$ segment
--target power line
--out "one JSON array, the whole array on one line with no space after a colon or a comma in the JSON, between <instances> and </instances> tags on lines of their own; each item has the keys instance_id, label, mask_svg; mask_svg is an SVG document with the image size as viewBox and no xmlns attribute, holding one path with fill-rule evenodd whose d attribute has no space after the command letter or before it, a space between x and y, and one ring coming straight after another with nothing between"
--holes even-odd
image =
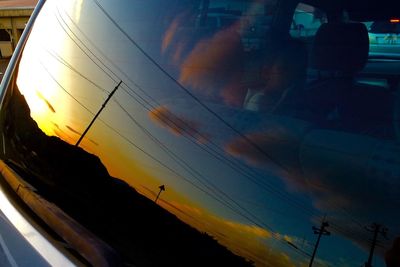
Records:
<instances>
[{"instance_id":1,"label":"power line","mask_svg":"<svg viewBox=\"0 0 400 267\"><path fill-rule=\"evenodd\" d=\"M93 0L94 2L100 9L103 13L114 25L143 55L161 71L164 75L170 79L181 89L187 94L191 97L202 107L220 121L224 125L230 129L258 151L266 156L271 162L275 164L283 170L288 171L288 169L280 163L274 159L265 151L244 134L235 128L229 123L214 111L205 104L196 96L186 88L160 65L128 34L126 32L108 13L97 0Z\"/></svg>"},{"instance_id":2,"label":"power line","mask_svg":"<svg viewBox=\"0 0 400 267\"><path fill-rule=\"evenodd\" d=\"M218 153L216 155L212 153L206 149L203 148L203 146L198 146L202 149L206 151L215 157L219 160L222 160L222 163L225 159L225 164L229 165L238 171L237 167L242 165L235 165L234 162L232 166L232 161L225 156L220 154L211 148L206 145L209 149L211 149L214 153ZM102 55L104 57L125 76L129 77L117 66L107 57L91 42L89 38L86 37L76 24L75 25L77 28L86 38ZM270 191L270 189L264 187L263 184L264 184L261 179L262 184L259 184L257 176L251 176L244 171L246 173L242 173L243 169L239 171L241 174L252 180L252 177L257 180L252 182L254 182L260 186ZM115 75L113 76L119 76L114 72L101 61L94 53L90 51L91 54L104 66L111 72ZM154 108L149 102L139 95L131 88L127 85L128 89L141 99L143 101L149 105ZM138 89L142 91L142 93L145 93L145 91L139 87L136 83L131 80L130 80ZM287 196L288 197L284 197L287 201L295 203L294 200ZM107 74L107 73L104 69L97 64L95 64L99 66L102 71L106 73L111 79L115 79L114 78ZM146 109L150 111L149 109L145 107L143 103L136 99L136 100L140 104ZM279 196L283 192L273 190L272 193L278 193ZM161 118L162 120L166 119L171 121L176 126L180 126L175 124L175 123L168 118ZM300 205L294 204L297 206L303 208L301 209L305 208L303 204L298 204ZM131 97L135 99L136 98L129 93L129 92L124 89L124 91L130 95ZM315 212L310 209L310 213L308 214L315 215ZM89 50L89 48L81 41L80 41L85 47L85 48ZM179 128L182 130L186 132L188 131L184 128ZM248 168L248 166L245 166L248 170L253 171L253 170ZM152 100L156 102L156 101L146 94L146 96L151 98ZM83 48L78 45L78 47L82 50ZM91 58L86 52L85 53L89 58ZM73 33L71 28L68 27L71 32ZM75 37L79 39L75 33L74 35ZM218 154L219 155L223 158L219 158ZM338 209L343 209L345 212L344 208L340 208ZM216 145L219 149L220 149L220 147ZM64 20L63 20L65 24L66 24ZM61 16L60 12L59 15ZM285 193L284 195L281 196L285 196ZM72 38L72 36L69 37ZM93 60L92 61L95 63Z\"/></svg>"},{"instance_id":3,"label":"power line","mask_svg":"<svg viewBox=\"0 0 400 267\"><path fill-rule=\"evenodd\" d=\"M104 122L103 120L99 119L101 121L109 128L121 137L143 153L158 163L165 168L174 173L188 182L194 186L198 189L211 197L230 209L239 215L245 218L256 225L262 228L265 227L270 230L273 237L274 238L282 242L282 240L278 238L274 230L270 227L263 223L259 223L250 218L246 215L232 207L232 206L224 204L225 203L217 198L216 198L207 191L206 191L175 171L158 159L153 156L147 152L142 148L133 143L132 141L125 137L116 130L111 126ZM89 109L85 107L82 103L71 95L48 71L45 67L44 64L43 66L46 70L50 76L58 85L61 88L79 104L84 108L90 112L92 114L94 113L89 110ZM301 254L301 251L297 251L300 252Z\"/></svg>"},{"instance_id":4,"label":"power line","mask_svg":"<svg viewBox=\"0 0 400 267\"><path fill-rule=\"evenodd\" d=\"M160 105L157 101L147 94L138 84L131 80L129 76L127 75L104 54L90 40L79 28L75 23L73 23L77 28L81 34L85 36L85 37L94 47L106 59L126 77L143 93L148 97L154 102ZM168 117L160 117L156 115L159 119L163 120L167 120L172 123L176 127L190 135L192 134L185 128L183 128ZM145 99L135 92L132 88L125 84L132 93L133 93L153 109L155 107ZM118 76L107 66L91 51L90 52L99 62L114 75ZM124 90L125 92L146 109L149 111L153 111L148 108L139 101L137 100L135 96L131 95L128 91ZM182 120L178 117L179 122L184 124L192 131L194 130L191 126ZM201 137L210 142L218 148L221 148L210 140L205 136L200 133ZM231 165L235 167L237 166L238 161L237 161ZM80 41L85 47L88 51L89 49L80 39ZM66 14L72 22L74 21ZM79 39L75 34L73 35ZM79 45L78 48L82 49ZM199 147L203 149L201 145ZM87 53L84 54L88 56ZM105 72L103 68L101 69ZM69 27L70 31L73 31L70 29Z\"/></svg>"},{"instance_id":5,"label":"power line","mask_svg":"<svg viewBox=\"0 0 400 267\"><path fill-rule=\"evenodd\" d=\"M121 79L117 79L113 77L98 64L102 64L101 60L80 40L74 33L69 26L63 19L60 13L58 17L55 13L55 17L59 24L63 30L71 40L93 63L109 77L112 81L116 82ZM80 42L86 49L86 51L83 49L71 35L72 33ZM96 58L98 62L97 62L90 56L89 56L88 52L92 54L92 56ZM68 34L66 27L71 32L69 33ZM111 71L109 71L113 74L117 77L119 77Z\"/></svg>"},{"instance_id":6,"label":"power line","mask_svg":"<svg viewBox=\"0 0 400 267\"><path fill-rule=\"evenodd\" d=\"M122 135L116 130L103 121L104 120L98 119L101 121L113 131L125 140L145 154L152 159L167 169L174 173L188 182L206 194L210 196L239 215L243 217L249 221L262 228L266 227L266 228L270 230L272 235L274 239L276 239L281 242L284 242L275 232L272 228L264 223L260 223L254 220L249 217L231 206L216 198L207 191L198 186L179 174L179 173L172 169L161 161L150 154L135 144L130 140ZM51 77L59 86L61 88L69 95L79 104L88 111L92 114L93 113L69 93L48 71L43 64L43 66ZM304 254L304 251L296 250L298 252Z\"/></svg>"},{"instance_id":7,"label":"power line","mask_svg":"<svg viewBox=\"0 0 400 267\"><path fill-rule=\"evenodd\" d=\"M163 162L144 150L144 149L140 147L133 142L128 138L124 136L118 131L101 119L99 119L102 123L106 125L109 129L113 131L123 139L129 143L137 149L162 166L176 175L184 179L184 180L192 185L204 193L214 198L210 193L206 191L189 180L165 164ZM90 113L90 114L95 115L92 111L91 111L83 104L77 99L70 94L51 74L45 66L41 63L42 65L48 73L51 78L55 81L60 88L65 92L73 99L82 107Z\"/></svg>"},{"instance_id":8,"label":"power line","mask_svg":"<svg viewBox=\"0 0 400 267\"><path fill-rule=\"evenodd\" d=\"M249 215L245 214L241 211L237 209L232 206L227 202L225 200L221 199L220 200L218 196L213 196L209 194L207 194L225 206L233 211L237 214L243 217L254 224L255 225L259 227L268 229L270 232L273 238L277 240L286 244L287 244L287 242L283 241L275 231L268 225L263 222L256 216L242 207L242 206L232 199L217 187L213 187L215 188L219 191L218 192L229 198L231 202L233 202L241 209ZM148 132L139 124L137 126L146 131L146 133L151 135L151 138L157 142L157 143L162 145L164 149L167 149L162 143ZM305 255L309 256L310 254L298 248L297 249L296 251ZM131 119L133 119L137 124L137 122L133 117L129 115ZM167 150L169 154L172 151L168 150ZM121 105L120 107L124 110L125 110ZM117 101L116 102L120 105ZM189 168L191 168L190 165Z\"/></svg>"},{"instance_id":9,"label":"power line","mask_svg":"<svg viewBox=\"0 0 400 267\"><path fill-rule=\"evenodd\" d=\"M167 77L173 81L176 85L191 97L201 106L213 115L226 126L232 130L258 151L265 155L269 160L277 165L287 172L289 172L287 168L283 166L278 162L271 157L260 147L245 135L239 131L226 121L219 115L205 104L197 97L186 88L178 81L171 75L159 64L125 31L111 16L103 7L97 0L93 0L94 2L99 8L103 13L114 25L137 49Z\"/></svg>"},{"instance_id":10,"label":"power line","mask_svg":"<svg viewBox=\"0 0 400 267\"><path fill-rule=\"evenodd\" d=\"M257 223L256 224L261 227L265 227L265 225L261 225ZM225 202L225 205L229 205L230 204ZM241 213L241 212L238 214L243 216ZM245 209L241 207L244 211ZM250 215L253 216L254 218L254 215ZM231 206L230 206L231 208L233 207ZM236 213L238 213L237 210ZM76 71L76 70L75 69L75 71ZM121 105L121 107L122 107L122 106ZM125 109L125 111L126 111L126 110ZM232 200L232 199L231 198L231 200ZM236 202L236 204L237 204L237 203ZM248 219L248 218L247 217L247 219ZM271 230L272 230L272 229L271 228Z\"/></svg>"},{"instance_id":11,"label":"power line","mask_svg":"<svg viewBox=\"0 0 400 267\"><path fill-rule=\"evenodd\" d=\"M258 185L271 192L283 196L287 201L292 202L294 201L291 199L282 192L278 190L272 189L269 184L268 187L265 187L266 183L262 180L258 180L260 179L255 176L250 176L247 174L243 174L243 172L241 172L241 173L249 178ZM83 48L74 41L74 42L84 53L93 62L107 75L112 79L114 78L111 76L90 57L87 52L83 51ZM108 67L91 51L89 49L86 45L85 46L81 40L80 39L80 43L84 45L85 48L89 50L89 51L96 59L116 76L118 76ZM133 96L129 94L125 89L124 91L126 92L134 99L146 109L150 111L152 111L151 110L147 108L139 101ZM231 162L230 166L237 169L240 165ZM167 117L167 118L162 117L158 117L163 120L166 119L173 123L176 126L180 127L181 126L177 125ZM155 107L150 104L144 98L139 97L149 105L154 108ZM301 204L295 204L299 207L303 209L305 207ZM220 156L226 160L231 161L224 156L224 155ZM128 86L128 87L132 92L136 94L133 89ZM201 146L197 144L200 148L204 150L205 149ZM182 130L186 132L185 128L179 128ZM141 89L142 93L145 90ZM73 35L77 38L78 38L75 34ZM246 166L244 166L248 169L250 168ZM312 211L312 215L316 215L313 213ZM71 34L69 37L72 38ZM72 31L70 28L68 30ZM221 160L221 158L216 159ZM64 23L66 22L63 19ZM220 147L216 145L218 148ZM255 179L257 180L253 180L253 178ZM249 170L253 171L252 169Z\"/></svg>"},{"instance_id":12,"label":"power line","mask_svg":"<svg viewBox=\"0 0 400 267\"><path fill-rule=\"evenodd\" d=\"M93 56L95 56L95 58L116 76L117 76L114 72L101 61L94 53L90 51ZM286 198L286 201L293 202L293 199L290 199ZM136 96L139 96L144 102L145 100L148 104L147 100L146 100L139 95ZM309 214L314 215L315 215L314 211L311 211L311 209ZM103 68L99 66L101 70L107 74L107 73ZM128 86L128 87L132 92L136 94L133 89ZM84 45L86 49L89 49L86 45L85 46L81 40L79 41ZM301 208L305 208L304 205L300 204ZM78 46L82 51L82 46L81 48L78 44ZM86 52L85 54L90 58L90 57ZM139 86L132 81L130 82L132 82L137 86ZM97 48L97 50L101 52L102 51ZM141 90L142 92L146 92L142 89ZM75 34L73 35L77 38L78 38ZM116 65L112 63L112 60L111 62L115 67ZM113 79L109 74L108 76ZM264 186L261 183L261 185L263 188ZM73 30L69 28L71 32ZM198 146L201 147L203 150L203 147L202 146ZM213 155L216 157L219 157L215 155ZM221 158L217 158L220 160L221 160ZM255 183L259 185L258 182ZM244 175L247 175L245 174L241 173ZM277 191L275 192L279 192L281 191ZM123 75L124 73L126 77L126 75L124 72ZM129 94L126 90L125 91ZM232 165L235 166L236 168L236 165ZM71 35L70 38L72 38ZM142 105L144 104L142 103L141 103ZM271 191L272 193L274 192L272 191ZM88 38L87 39L90 41ZM77 44L76 41L75 43ZM107 59L110 61L108 58ZM119 68L118 69L121 71ZM132 94L131 96L133 97ZM186 131L185 128L184 130ZM254 178L257 179L259 178ZM97 63L96 65L98 65ZM140 103L139 101L138 103ZM224 157L223 155L222 157ZM250 170L252 170L251 168ZM296 201L295 203L297 203ZM65 21L64 22L65 24ZM104 54L103 55L104 57ZM140 90L140 87L139 88ZM153 100L154 102L154 99ZM226 157L225 158L226 160ZM297 207L297 204L296 205Z\"/></svg>"},{"instance_id":13,"label":"power line","mask_svg":"<svg viewBox=\"0 0 400 267\"><path fill-rule=\"evenodd\" d=\"M138 84L131 80L129 76L127 75L116 65L94 44L90 40L79 28L73 21L69 15L65 13L70 20L75 26L78 30L90 43L98 52L116 68L136 86L137 88L154 102L160 105L156 100L146 93L146 91L141 88ZM68 27L75 37L79 39L80 43L82 43L86 49L88 49L91 54L107 69L115 76L119 76L114 72L99 59L79 38L76 34L73 33L71 28ZM168 117L159 117L156 115L159 119L163 120L167 120L172 123L176 127L190 135L192 134L184 128L177 124L172 120ZM137 96L149 106L154 110L154 106L138 94L130 87L125 83L129 90ZM127 93L137 102L149 111L153 111L144 105L128 92L129 91L123 90ZM191 126L182 120L178 117L179 122L182 123L192 131L195 130ZM237 167L238 161L233 162L226 158L223 154L222 157L228 160L232 164L231 167ZM203 135L201 137L212 143L214 145L221 150L221 148L216 144ZM246 164L245 166L248 170L253 171L253 169L249 168ZM112 77L106 73L102 67L101 70L105 72L109 77ZM204 148L196 143L199 147L203 149ZM90 56L85 52L85 53L90 59ZM78 46L81 50L83 49L79 46ZM61 15L58 9L60 17ZM217 151L216 153L220 155ZM215 150L212 151L215 152ZM65 22L65 21L61 18Z\"/></svg>"},{"instance_id":14,"label":"power line","mask_svg":"<svg viewBox=\"0 0 400 267\"><path fill-rule=\"evenodd\" d=\"M125 108L123 108L121 104L116 100L115 101L123 111L124 111L137 127L138 127L152 140L163 150L177 163L190 172L193 177L197 180L202 183L205 181L206 185L205 185L209 190L214 191L214 193L218 195L220 194L229 199L229 202L232 202L244 212L254 219L259 220L256 216L246 209L244 208L236 201L219 188L193 168L181 158L173 152L158 139L147 130L129 114ZM268 226L267 225L267 229L272 231L272 227Z\"/></svg>"},{"instance_id":15,"label":"power line","mask_svg":"<svg viewBox=\"0 0 400 267\"><path fill-rule=\"evenodd\" d=\"M86 49L88 49L91 53L91 54L109 70L116 76L118 76L113 72L105 65L102 62L95 54L91 52L89 48L86 46L85 45ZM95 64L99 66L101 70L107 74L107 72L97 64L94 62ZM311 211L311 209L310 209L311 213L309 213L314 215L314 211ZM141 97L138 95L142 100L146 100L145 99ZM86 52L85 54L90 58L91 58ZM111 79L115 79L109 75L108 75ZM133 91L129 86L127 87L132 91ZM78 37L74 34L77 39ZM69 28L71 32L73 31ZM72 39L71 35L70 38ZM303 204L299 204L302 205L303 207ZM82 49L79 45L78 47L80 47ZM125 91L127 92L126 89ZM281 191L276 191L279 192ZM64 22L65 24L65 21Z\"/></svg>"},{"instance_id":16,"label":"power line","mask_svg":"<svg viewBox=\"0 0 400 267\"><path fill-rule=\"evenodd\" d=\"M43 62L39 60L39 62L44 69L49 75L54 82L66 93L74 100L79 103L82 107L90 113L90 114L95 115L93 112L84 105L67 90L57 81L47 68Z\"/></svg>"},{"instance_id":17,"label":"power line","mask_svg":"<svg viewBox=\"0 0 400 267\"><path fill-rule=\"evenodd\" d=\"M46 52L55 59L69 69L94 86L103 92L108 94L111 93L93 81L91 80L86 76L82 74L83 73L79 71L75 68L69 63L54 51L49 51L51 50L46 49Z\"/></svg>"}]
</instances>

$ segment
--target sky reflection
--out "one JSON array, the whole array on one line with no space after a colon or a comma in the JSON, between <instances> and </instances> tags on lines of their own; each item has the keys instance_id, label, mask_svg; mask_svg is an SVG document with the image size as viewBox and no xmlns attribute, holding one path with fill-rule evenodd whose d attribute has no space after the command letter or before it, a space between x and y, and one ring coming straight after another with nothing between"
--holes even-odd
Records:
<instances>
[{"instance_id":1,"label":"sky reflection","mask_svg":"<svg viewBox=\"0 0 400 267\"><path fill-rule=\"evenodd\" d=\"M160 205L197 229L209 233L229 249L261 265L284 266L306 266L316 237L312 234L311 226L320 224L323 217L330 221L332 236L323 240L317 262L321 266L350 266L362 264L367 259L369 233L362 228L377 220L390 228L390 241L400 233L398 226L399 216L392 213L400 205L398 197L399 155L388 151L400 149L393 140L385 140L333 130L321 130L313 122L286 115L258 112L242 108L249 88L243 85L250 69L254 77L262 79L261 70L252 65L252 58L264 56L258 51L246 54L242 36L247 30L237 16L228 27L215 28L213 33L195 36L193 23L197 24L194 11L184 4L166 8L164 1L101 1L102 6L121 28L116 28L94 1L48 1L31 34L20 64L17 84L29 105L32 117L47 135L55 135L70 144L75 144L112 89L122 80L122 84L83 140L81 147L100 158L110 175L124 180L150 199L154 199L159 185L165 184L168 190L161 195ZM264 1L239 1L230 8L239 8L255 22L264 18L259 5ZM383 266L383 249L378 249L375 266ZM211 1L216 8L224 5L225 1ZM392 171L392 176L383 176L386 170ZM160 65L155 65L149 57Z\"/></svg>"}]
</instances>

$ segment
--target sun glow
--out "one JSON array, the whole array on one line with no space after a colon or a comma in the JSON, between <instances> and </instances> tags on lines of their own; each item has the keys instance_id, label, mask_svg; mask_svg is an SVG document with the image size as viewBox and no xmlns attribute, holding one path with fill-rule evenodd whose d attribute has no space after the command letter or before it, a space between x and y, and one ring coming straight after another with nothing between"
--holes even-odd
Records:
<instances>
[{"instance_id":1,"label":"sun glow","mask_svg":"<svg viewBox=\"0 0 400 267\"><path fill-rule=\"evenodd\" d=\"M19 69L19 74L17 80L18 89L25 98L30 109L30 116L37 122L39 127L48 135L57 135L58 129L54 125L62 125L60 122L68 121L71 116L71 101L66 98L66 94L63 90L68 87L69 81L64 79L66 68L60 61L59 55L64 55L68 53L69 49L65 34L59 23L55 23L48 18L41 16L37 20L26 45ZM50 2L42 8L45 9L59 9L56 2ZM47 31L34 30L36 27L49 29ZM50 30L52 35L48 36Z\"/></svg>"}]
</instances>

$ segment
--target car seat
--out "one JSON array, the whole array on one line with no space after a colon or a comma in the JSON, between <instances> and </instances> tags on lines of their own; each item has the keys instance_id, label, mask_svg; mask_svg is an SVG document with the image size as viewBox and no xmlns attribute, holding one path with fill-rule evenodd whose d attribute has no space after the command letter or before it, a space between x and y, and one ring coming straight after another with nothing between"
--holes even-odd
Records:
<instances>
[{"instance_id":1,"label":"car seat","mask_svg":"<svg viewBox=\"0 0 400 267\"><path fill-rule=\"evenodd\" d=\"M320 125L343 128L348 131L365 132L376 132L383 124L390 125L392 113L393 102L390 93L383 87L365 84L357 83L355 77L365 66L368 60L369 50L369 41L368 32L364 24L360 23L333 22L321 25L315 37L310 57L310 67L316 74L315 79L307 84L306 89L307 109L311 118Z\"/></svg>"}]
</instances>

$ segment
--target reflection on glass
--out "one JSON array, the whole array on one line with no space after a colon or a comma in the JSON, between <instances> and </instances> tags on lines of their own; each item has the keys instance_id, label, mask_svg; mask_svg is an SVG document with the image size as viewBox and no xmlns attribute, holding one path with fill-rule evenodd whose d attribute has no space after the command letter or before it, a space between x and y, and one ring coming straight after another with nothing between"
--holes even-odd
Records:
<instances>
[{"instance_id":1,"label":"reflection on glass","mask_svg":"<svg viewBox=\"0 0 400 267\"><path fill-rule=\"evenodd\" d=\"M306 49L294 40L273 35L273 21L277 1L184 1L173 4L167 1L81 1L48 1L32 32L20 62L15 90L11 93L3 111L8 116L4 121L6 157L25 172L42 192L122 253L132 263L161 264L153 255L164 255L167 263L193 265L187 260L195 254L206 263L241 265L253 263L260 266L307 266L316 237L311 230L312 225L319 226L323 218L329 222L332 236L323 240L316 261L322 266L360 265L368 255L368 235L363 226L378 221L393 230L392 241L399 217L391 212L398 206L399 148L395 134L380 133L377 125L386 123L367 119L358 124L340 119L336 110L305 91L308 85ZM112 90L121 81L121 85L89 130L79 146L74 146ZM161 184L167 186L157 203L153 203ZM375 266L383 266L382 249ZM214 259L210 256L213 249L217 251Z\"/></svg>"}]
</instances>

